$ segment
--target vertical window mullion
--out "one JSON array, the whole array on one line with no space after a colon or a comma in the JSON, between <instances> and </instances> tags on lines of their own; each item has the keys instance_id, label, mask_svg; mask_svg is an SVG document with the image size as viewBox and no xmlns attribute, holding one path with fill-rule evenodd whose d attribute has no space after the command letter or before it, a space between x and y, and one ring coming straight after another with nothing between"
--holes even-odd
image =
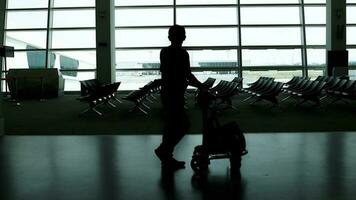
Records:
<instances>
[{"instance_id":1,"label":"vertical window mullion","mask_svg":"<svg viewBox=\"0 0 356 200\"><path fill-rule=\"evenodd\" d=\"M237 0L236 5L237 6L236 10L237 14L237 22L238 24L237 29L238 27L237 34L238 39L237 48L237 58L238 76L242 78L242 49L241 44L242 46L241 37L241 13L240 4L240 0Z\"/></svg>"},{"instance_id":2,"label":"vertical window mullion","mask_svg":"<svg viewBox=\"0 0 356 200\"><path fill-rule=\"evenodd\" d=\"M177 24L176 23L176 0L173 0L173 25Z\"/></svg>"},{"instance_id":3,"label":"vertical window mullion","mask_svg":"<svg viewBox=\"0 0 356 200\"><path fill-rule=\"evenodd\" d=\"M302 45L301 49L302 67L302 73L304 77L308 77L307 55L306 38L306 33L305 16L305 7L304 0L299 0L300 6L300 10L299 15L300 13L301 31L301 39Z\"/></svg>"},{"instance_id":4,"label":"vertical window mullion","mask_svg":"<svg viewBox=\"0 0 356 200\"><path fill-rule=\"evenodd\" d=\"M45 64L45 68L50 68L50 66L49 66L51 62L50 61L51 57L50 56L50 52L49 52L52 46L52 36L53 18L53 10L54 0L48 0L47 18L47 22L46 35L46 54L45 52L46 57Z\"/></svg>"}]
</instances>

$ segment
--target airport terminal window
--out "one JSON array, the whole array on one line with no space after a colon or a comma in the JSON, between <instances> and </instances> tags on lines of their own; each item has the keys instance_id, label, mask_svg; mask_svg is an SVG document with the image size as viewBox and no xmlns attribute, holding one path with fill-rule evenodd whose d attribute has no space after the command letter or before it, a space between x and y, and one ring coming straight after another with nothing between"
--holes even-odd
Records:
<instances>
[{"instance_id":1,"label":"airport terminal window","mask_svg":"<svg viewBox=\"0 0 356 200\"><path fill-rule=\"evenodd\" d=\"M308 66L321 66L325 65L326 59L326 53L325 49L310 49L312 48L308 49L307 48Z\"/></svg>"},{"instance_id":2,"label":"airport terminal window","mask_svg":"<svg viewBox=\"0 0 356 200\"><path fill-rule=\"evenodd\" d=\"M325 67L326 21L326 0L305 0L303 5L297 0L176 0L174 5L174 0L115 0L115 36L117 79L121 81L125 77L129 81L128 85L133 89L136 80L150 79L158 76L159 60L159 52L162 47L169 45L167 30L175 22L187 27L187 39L184 44L190 54L191 63L194 73L198 75L200 80L210 75L218 79L223 76L237 76L240 72L247 83L258 75L270 75L283 80L290 78L292 74L301 74L303 68L307 67L310 76L321 73ZM53 0L53 8L48 8L49 0L7 0L5 36L5 44L16 48L15 58L8 58L8 66L17 68L43 65L43 54L49 54L52 59L47 62L47 67L60 68L66 77L74 85L66 84L65 90L78 90L78 80L94 76L96 64L95 29L95 0ZM356 0L347 0L347 36L356 35ZM356 40L349 36L347 40L350 64L356 66ZM302 47L307 49L307 66L302 66ZM305 16L305 24L300 20L301 6L304 6ZM303 29L306 34L306 46L302 43ZM48 23L47 16L53 16L53 23ZM37 56L37 61L28 61ZM50 11L54 15L47 15ZM129 75L136 78L129 79ZM47 44L48 38L51 43Z\"/></svg>"},{"instance_id":3,"label":"airport terminal window","mask_svg":"<svg viewBox=\"0 0 356 200\"><path fill-rule=\"evenodd\" d=\"M132 68L133 69L152 68L153 66L157 68L157 64L160 62L159 59L159 55L160 53L158 49L150 49L148 50L117 50L116 52L117 68L122 69L128 69Z\"/></svg>"},{"instance_id":4,"label":"airport terminal window","mask_svg":"<svg viewBox=\"0 0 356 200\"><path fill-rule=\"evenodd\" d=\"M305 6L304 5L305 18L306 50L307 60L307 64L308 76L315 79L318 75L322 75L325 71L326 61L326 0L304 0Z\"/></svg>"},{"instance_id":5,"label":"airport terminal window","mask_svg":"<svg viewBox=\"0 0 356 200\"><path fill-rule=\"evenodd\" d=\"M346 2L351 4L347 6L346 14L347 22L347 30L346 34L347 38L347 45L349 57L349 75L352 79L356 79L356 40L349 36L353 36L356 32L356 0L347 0Z\"/></svg>"},{"instance_id":6,"label":"airport terminal window","mask_svg":"<svg viewBox=\"0 0 356 200\"><path fill-rule=\"evenodd\" d=\"M37 28L46 28L47 26L47 10L43 10L37 11L38 10L34 11L11 11L7 12L7 20L6 24L8 29L18 29L23 28L21 29L30 28L34 29Z\"/></svg>"},{"instance_id":7,"label":"airport terminal window","mask_svg":"<svg viewBox=\"0 0 356 200\"><path fill-rule=\"evenodd\" d=\"M236 4L236 0L176 0L177 5L198 5L205 4L203 5L212 4Z\"/></svg>"},{"instance_id":8,"label":"airport terminal window","mask_svg":"<svg viewBox=\"0 0 356 200\"><path fill-rule=\"evenodd\" d=\"M128 27L137 26L168 26L172 24L173 18L173 10L170 8L118 8L115 12L115 26L130 26Z\"/></svg>"},{"instance_id":9,"label":"airport terminal window","mask_svg":"<svg viewBox=\"0 0 356 200\"><path fill-rule=\"evenodd\" d=\"M15 47L15 57L7 60L7 68L59 68L66 79L65 90L79 90L79 80L94 77L96 64L95 39L95 0L53 0L53 8L49 8L49 0L8 0L6 12L5 43L7 45ZM47 18L48 12L52 12L52 20ZM50 55L47 63L46 61L46 54ZM48 39L51 43L46 43Z\"/></svg>"},{"instance_id":10,"label":"airport terminal window","mask_svg":"<svg viewBox=\"0 0 356 200\"><path fill-rule=\"evenodd\" d=\"M7 8L9 9L26 8L47 8L48 6L48 0L7 0Z\"/></svg>"},{"instance_id":11,"label":"airport terminal window","mask_svg":"<svg viewBox=\"0 0 356 200\"><path fill-rule=\"evenodd\" d=\"M326 7L324 6L307 6L307 4L304 8L305 14L305 23L309 25L312 24L326 24Z\"/></svg>"},{"instance_id":12,"label":"airport terminal window","mask_svg":"<svg viewBox=\"0 0 356 200\"><path fill-rule=\"evenodd\" d=\"M205 68L209 70L209 68L233 68L237 66L237 49L226 49L226 48L222 50L214 50L210 49L200 50L189 50L188 52L190 56L190 60L191 64L194 68ZM229 71L226 73L230 73Z\"/></svg>"},{"instance_id":13,"label":"airport terminal window","mask_svg":"<svg viewBox=\"0 0 356 200\"><path fill-rule=\"evenodd\" d=\"M95 34L95 30L54 30L52 34L53 34L52 43L52 48L56 49L57 48L95 48L95 43L96 39Z\"/></svg>"},{"instance_id":14,"label":"airport terminal window","mask_svg":"<svg viewBox=\"0 0 356 200\"><path fill-rule=\"evenodd\" d=\"M324 26L322 27L307 27L305 28L306 34L306 41L307 45L326 45L326 27Z\"/></svg>"},{"instance_id":15,"label":"airport terminal window","mask_svg":"<svg viewBox=\"0 0 356 200\"><path fill-rule=\"evenodd\" d=\"M95 0L54 0L54 7L95 7Z\"/></svg>"},{"instance_id":16,"label":"airport terminal window","mask_svg":"<svg viewBox=\"0 0 356 200\"><path fill-rule=\"evenodd\" d=\"M46 47L46 31L42 30L26 31L28 30L18 30L14 31L6 31L5 34L5 44L9 46L13 46L17 50L25 50L27 45L30 45L35 47L38 49L45 49Z\"/></svg>"},{"instance_id":17,"label":"airport terminal window","mask_svg":"<svg viewBox=\"0 0 356 200\"><path fill-rule=\"evenodd\" d=\"M351 26L347 27L347 30L346 35L351 36L352 36L356 35L356 27L349 27ZM351 45L355 45L356 43L356 37L347 37L347 44Z\"/></svg>"},{"instance_id":18,"label":"airport terminal window","mask_svg":"<svg viewBox=\"0 0 356 200\"><path fill-rule=\"evenodd\" d=\"M223 28L217 27L219 28L186 28L186 33L187 37L184 43L184 45L188 47L203 46L208 46L212 47L221 46L235 46L238 44L237 33L237 29L235 28ZM165 31L166 36L167 38L167 31ZM208 49L210 48L205 48Z\"/></svg>"},{"instance_id":19,"label":"airport terminal window","mask_svg":"<svg viewBox=\"0 0 356 200\"><path fill-rule=\"evenodd\" d=\"M115 6L129 6L150 5L173 5L173 0L115 0Z\"/></svg>"},{"instance_id":20,"label":"airport terminal window","mask_svg":"<svg viewBox=\"0 0 356 200\"><path fill-rule=\"evenodd\" d=\"M240 0L241 4L295 4L299 3L299 0Z\"/></svg>"},{"instance_id":21,"label":"airport terminal window","mask_svg":"<svg viewBox=\"0 0 356 200\"><path fill-rule=\"evenodd\" d=\"M78 27L90 27L94 28L95 26L95 9L86 9L84 10L54 10L53 13L53 28Z\"/></svg>"},{"instance_id":22,"label":"airport terminal window","mask_svg":"<svg viewBox=\"0 0 356 200\"><path fill-rule=\"evenodd\" d=\"M300 49L255 49L253 50L247 49L242 51L243 65L246 66L269 66L273 67L282 66L300 66L301 64L301 56Z\"/></svg>"},{"instance_id":23,"label":"airport terminal window","mask_svg":"<svg viewBox=\"0 0 356 200\"><path fill-rule=\"evenodd\" d=\"M177 8L177 24L192 25L237 25L237 17L236 6L232 7L228 6L230 7L213 7L189 8L191 7L185 8Z\"/></svg>"},{"instance_id":24,"label":"airport terminal window","mask_svg":"<svg viewBox=\"0 0 356 200\"><path fill-rule=\"evenodd\" d=\"M247 28L242 28L242 34L241 32L242 41L242 45L297 45L301 45L301 43L300 28L294 27L283 28L277 27L267 28L263 27L255 28L245 27Z\"/></svg>"},{"instance_id":25,"label":"airport terminal window","mask_svg":"<svg viewBox=\"0 0 356 200\"><path fill-rule=\"evenodd\" d=\"M326 2L326 0L304 0L304 2L305 4L310 3L321 3L325 4Z\"/></svg>"},{"instance_id":26,"label":"airport terminal window","mask_svg":"<svg viewBox=\"0 0 356 200\"><path fill-rule=\"evenodd\" d=\"M117 29L115 33L115 37L116 47L126 47L124 48L131 47L158 47L165 46L169 44L169 41L167 37L167 30L164 28L141 28L139 29Z\"/></svg>"},{"instance_id":27,"label":"airport terminal window","mask_svg":"<svg viewBox=\"0 0 356 200\"><path fill-rule=\"evenodd\" d=\"M243 25L250 24L300 24L299 10L299 6L288 7L284 6L283 7L279 6L281 7L267 7L269 8L261 7L242 7L241 10L241 21Z\"/></svg>"}]
</instances>

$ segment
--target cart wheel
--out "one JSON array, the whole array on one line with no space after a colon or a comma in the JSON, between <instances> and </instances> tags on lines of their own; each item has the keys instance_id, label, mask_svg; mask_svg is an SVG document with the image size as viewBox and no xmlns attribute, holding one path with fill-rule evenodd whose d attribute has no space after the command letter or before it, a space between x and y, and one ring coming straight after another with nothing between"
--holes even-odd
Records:
<instances>
[{"instance_id":1,"label":"cart wheel","mask_svg":"<svg viewBox=\"0 0 356 200\"><path fill-rule=\"evenodd\" d=\"M209 163L208 155L205 149L202 145L199 145L195 147L194 150L191 162L191 167L194 171L196 173L200 173L206 171L208 167Z\"/></svg>"},{"instance_id":2,"label":"cart wheel","mask_svg":"<svg viewBox=\"0 0 356 200\"><path fill-rule=\"evenodd\" d=\"M194 156L191 161L191 167L195 173L203 173L207 171L209 162L208 160L201 157Z\"/></svg>"}]
</instances>

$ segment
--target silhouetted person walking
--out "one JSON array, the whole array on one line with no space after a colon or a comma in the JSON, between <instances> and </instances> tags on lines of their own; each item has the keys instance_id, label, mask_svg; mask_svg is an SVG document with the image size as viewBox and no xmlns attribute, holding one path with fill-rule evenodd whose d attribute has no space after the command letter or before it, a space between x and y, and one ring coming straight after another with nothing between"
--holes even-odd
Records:
<instances>
[{"instance_id":1,"label":"silhouetted person walking","mask_svg":"<svg viewBox=\"0 0 356 200\"><path fill-rule=\"evenodd\" d=\"M185 162L174 159L173 154L174 148L187 132L189 128L190 123L184 107L185 103L185 99L184 95L188 84L200 88L204 87L191 72L188 52L182 48L182 44L186 37L184 27L177 25L175 25L169 28L169 35L168 37L171 42L171 45L162 49L160 53L160 68L162 81L161 98L164 114L164 127L163 131L162 142L155 152L161 161L162 167L166 167L174 170L184 168Z\"/></svg>"}]
</instances>

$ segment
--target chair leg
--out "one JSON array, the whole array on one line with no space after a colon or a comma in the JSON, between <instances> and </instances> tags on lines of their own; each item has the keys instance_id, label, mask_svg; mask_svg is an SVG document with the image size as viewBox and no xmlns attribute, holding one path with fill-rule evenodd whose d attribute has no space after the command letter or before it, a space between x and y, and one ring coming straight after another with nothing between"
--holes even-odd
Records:
<instances>
[{"instance_id":1,"label":"chair leg","mask_svg":"<svg viewBox=\"0 0 356 200\"><path fill-rule=\"evenodd\" d=\"M106 102L111 106L115 108L117 108L117 106L111 102L109 101Z\"/></svg>"},{"instance_id":2,"label":"chair leg","mask_svg":"<svg viewBox=\"0 0 356 200\"><path fill-rule=\"evenodd\" d=\"M98 114L100 116L104 115L96 109L94 108L96 107L90 107L86 109L79 114L82 115L90 111L94 111L94 113Z\"/></svg>"},{"instance_id":3,"label":"chair leg","mask_svg":"<svg viewBox=\"0 0 356 200\"><path fill-rule=\"evenodd\" d=\"M290 98L291 96L290 95L286 97L281 100L281 102L282 102Z\"/></svg>"},{"instance_id":4,"label":"chair leg","mask_svg":"<svg viewBox=\"0 0 356 200\"><path fill-rule=\"evenodd\" d=\"M252 98L253 96L252 95L242 100L242 102L244 102Z\"/></svg>"},{"instance_id":5,"label":"chair leg","mask_svg":"<svg viewBox=\"0 0 356 200\"><path fill-rule=\"evenodd\" d=\"M138 107L137 108L146 115L148 115L148 112L143 109L144 108Z\"/></svg>"},{"instance_id":6,"label":"chair leg","mask_svg":"<svg viewBox=\"0 0 356 200\"><path fill-rule=\"evenodd\" d=\"M251 105L262 100L261 98L258 98L253 101L249 103Z\"/></svg>"},{"instance_id":7,"label":"chair leg","mask_svg":"<svg viewBox=\"0 0 356 200\"><path fill-rule=\"evenodd\" d=\"M142 102L140 104L144 107L149 110L151 110L151 108Z\"/></svg>"},{"instance_id":8,"label":"chair leg","mask_svg":"<svg viewBox=\"0 0 356 200\"><path fill-rule=\"evenodd\" d=\"M114 96L113 99L120 103L122 103L122 101L118 98Z\"/></svg>"},{"instance_id":9,"label":"chair leg","mask_svg":"<svg viewBox=\"0 0 356 200\"><path fill-rule=\"evenodd\" d=\"M327 95L325 95L321 97L320 100L323 100L329 96Z\"/></svg>"}]
</instances>

